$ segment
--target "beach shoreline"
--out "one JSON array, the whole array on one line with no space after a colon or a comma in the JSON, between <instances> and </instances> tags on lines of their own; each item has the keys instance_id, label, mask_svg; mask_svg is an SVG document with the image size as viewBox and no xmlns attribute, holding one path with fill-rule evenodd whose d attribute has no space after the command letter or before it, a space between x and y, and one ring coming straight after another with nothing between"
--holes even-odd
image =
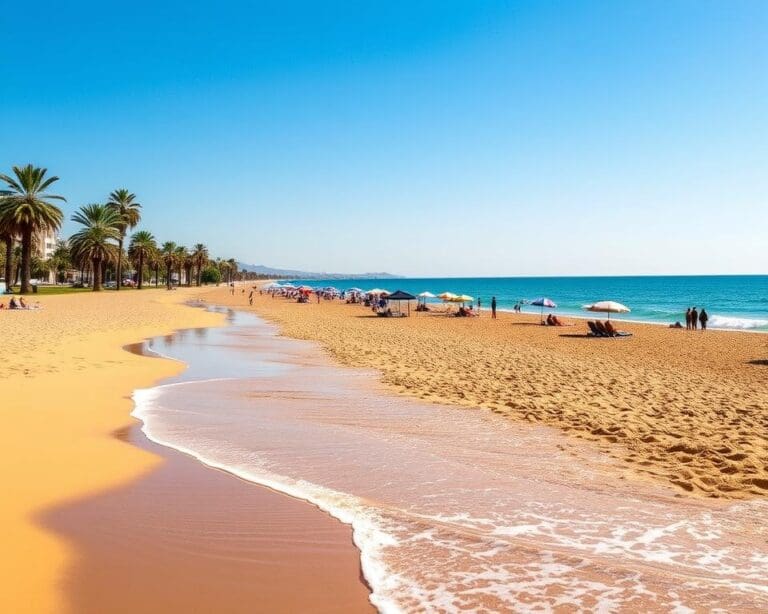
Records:
<instances>
[{"instance_id":1,"label":"beach shoreline","mask_svg":"<svg viewBox=\"0 0 768 614\"><path fill-rule=\"evenodd\" d=\"M7 358L0 366L0 371L13 394L2 406L6 425L0 438L4 451L0 463L7 499L0 513L5 551L0 570L0 610L21 612L104 611L86 597L97 595L105 574L91 564L102 555L129 574L138 568L130 565L131 539L141 532L126 524L124 550L96 547L90 537L98 537L103 517L88 517L89 505L98 500L114 513L120 510L110 506L123 492L152 483L157 473L166 474L169 461L162 446L141 445L141 432L128 446L124 435L138 428L133 416L132 391L156 384L187 369L185 363L163 357L152 359L129 352L132 347L158 335L171 337L179 331L224 326L226 315L190 307L188 303L206 296L213 288L183 288L170 294L165 289L40 297L41 310L11 312L6 322L4 344ZM328 515L303 501L284 504L285 495L263 495L261 487L239 481L189 459L193 480L219 488L206 472L224 477L232 500L247 490L253 499L289 511L300 520L292 528L314 528ZM327 535L344 559L358 565L341 577L346 585L359 586L359 555L343 525L330 518L320 534ZM71 520L61 532L50 520L65 514ZM125 596L118 588L128 577L112 576L114 596ZM183 515L176 502L165 510ZM90 570L91 579L75 572L84 567ZM168 560L171 567L180 562L178 554ZM136 505L141 496L123 500ZM367 593L363 586L360 597L366 603ZM116 601L110 611L123 611ZM216 564L209 560L200 572ZM338 573L326 576L331 583Z\"/></svg>"},{"instance_id":2,"label":"beach shoreline","mask_svg":"<svg viewBox=\"0 0 768 614\"><path fill-rule=\"evenodd\" d=\"M762 335L741 335L742 330L692 332L624 321L619 325L635 335L629 339L588 339L583 319L572 327L540 327L538 314L500 314L495 322L486 308L480 318L455 318L413 313L410 318L378 319L367 308L338 301L315 301L305 304L254 292L254 305L250 308L242 285L233 296L225 288L211 294L210 301L256 313L279 326L285 336L316 341L342 365L377 369L384 384L394 391L428 401L470 407L484 407L511 418L555 426L579 439L588 439L605 452L622 461L637 478L674 484L681 495L732 498L764 497L768 492L768 446L761 434L767 426L760 407L768 407L768 396L760 384L767 352Z\"/></svg>"}]
</instances>

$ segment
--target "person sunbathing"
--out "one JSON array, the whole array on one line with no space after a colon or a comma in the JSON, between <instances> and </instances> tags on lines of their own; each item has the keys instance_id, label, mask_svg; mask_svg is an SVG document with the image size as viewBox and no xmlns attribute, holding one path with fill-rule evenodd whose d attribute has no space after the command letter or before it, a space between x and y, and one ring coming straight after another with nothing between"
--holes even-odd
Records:
<instances>
[{"instance_id":1,"label":"person sunbathing","mask_svg":"<svg viewBox=\"0 0 768 614\"><path fill-rule=\"evenodd\" d=\"M617 336L618 331L617 330L610 321L611 320L607 320L604 324L604 327L607 333L611 336Z\"/></svg>"},{"instance_id":2,"label":"person sunbathing","mask_svg":"<svg viewBox=\"0 0 768 614\"><path fill-rule=\"evenodd\" d=\"M29 307L24 300L23 297L19 297L19 302L21 310L22 309L29 309Z\"/></svg>"},{"instance_id":3,"label":"person sunbathing","mask_svg":"<svg viewBox=\"0 0 768 614\"><path fill-rule=\"evenodd\" d=\"M10 300L8 308L13 310L20 309L20 307L16 299L16 297L12 297Z\"/></svg>"},{"instance_id":4,"label":"person sunbathing","mask_svg":"<svg viewBox=\"0 0 768 614\"><path fill-rule=\"evenodd\" d=\"M552 316L552 325L557 326L566 326L566 324L561 321L557 316Z\"/></svg>"}]
</instances>

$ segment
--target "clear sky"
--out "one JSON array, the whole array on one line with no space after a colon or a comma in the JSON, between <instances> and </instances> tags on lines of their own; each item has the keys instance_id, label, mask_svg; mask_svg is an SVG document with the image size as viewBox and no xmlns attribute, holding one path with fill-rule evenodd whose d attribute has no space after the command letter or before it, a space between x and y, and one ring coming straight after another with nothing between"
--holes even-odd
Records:
<instances>
[{"instance_id":1,"label":"clear sky","mask_svg":"<svg viewBox=\"0 0 768 614\"><path fill-rule=\"evenodd\" d=\"M312 2L144 2L36 2L17 14L6 12L0 47L1 169L31 161L62 177L57 190L68 198L66 217L80 204L101 201L116 187L129 187L144 205L145 224L158 238L188 245L205 241L214 254L256 264L335 272L386 271L416 276L768 273L768 206L768 3L743 1L501 2L464 1Z\"/></svg>"}]
</instances>

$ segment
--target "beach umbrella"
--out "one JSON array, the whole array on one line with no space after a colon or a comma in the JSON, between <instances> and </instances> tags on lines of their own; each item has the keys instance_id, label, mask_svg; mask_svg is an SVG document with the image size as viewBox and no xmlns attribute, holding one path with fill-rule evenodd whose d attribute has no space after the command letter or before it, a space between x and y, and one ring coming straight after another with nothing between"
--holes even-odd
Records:
<instances>
[{"instance_id":1,"label":"beach umbrella","mask_svg":"<svg viewBox=\"0 0 768 614\"><path fill-rule=\"evenodd\" d=\"M387 290L378 288L374 288L374 289L368 291L367 294L378 295L386 294L386 295L390 294Z\"/></svg>"},{"instance_id":2,"label":"beach umbrella","mask_svg":"<svg viewBox=\"0 0 768 614\"><path fill-rule=\"evenodd\" d=\"M445 292L438 295L438 298L442 299L444 301L450 301L457 296L456 294L449 292Z\"/></svg>"},{"instance_id":3,"label":"beach umbrella","mask_svg":"<svg viewBox=\"0 0 768 614\"><path fill-rule=\"evenodd\" d=\"M474 301L474 297L467 295L456 295L449 299L447 299L451 302L463 303L470 302L470 303Z\"/></svg>"},{"instance_id":4,"label":"beach umbrella","mask_svg":"<svg viewBox=\"0 0 768 614\"><path fill-rule=\"evenodd\" d=\"M436 296L430 292L426 291L419 294L418 297L425 299L428 298L436 298Z\"/></svg>"},{"instance_id":5,"label":"beach umbrella","mask_svg":"<svg viewBox=\"0 0 768 614\"><path fill-rule=\"evenodd\" d=\"M550 299L546 297L541 297L536 299L529 304L541 307L541 319L543 323L543 311L545 307L553 309L557 307L556 303L555 303Z\"/></svg>"},{"instance_id":6,"label":"beach umbrella","mask_svg":"<svg viewBox=\"0 0 768 614\"><path fill-rule=\"evenodd\" d=\"M589 305L584 305L582 308L588 311L603 313L607 313L610 320L610 313L628 313L632 310L626 306L620 303L613 301L600 301Z\"/></svg>"}]
</instances>

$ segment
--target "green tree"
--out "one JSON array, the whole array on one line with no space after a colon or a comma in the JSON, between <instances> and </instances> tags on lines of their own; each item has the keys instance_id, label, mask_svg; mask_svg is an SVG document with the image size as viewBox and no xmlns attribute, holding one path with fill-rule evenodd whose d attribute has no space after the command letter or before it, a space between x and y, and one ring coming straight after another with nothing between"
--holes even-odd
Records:
<instances>
[{"instance_id":1,"label":"green tree","mask_svg":"<svg viewBox=\"0 0 768 614\"><path fill-rule=\"evenodd\" d=\"M25 294L31 291L30 281L32 260L33 240L36 233L54 232L60 228L63 220L63 213L51 200L65 201L65 197L45 193L47 188L59 180L57 176L45 177L47 169L34 167L30 164L24 167L13 166L13 177L0 173L0 180L4 181L10 189L10 194L3 196L0 200L0 228L17 235L21 236L21 293Z\"/></svg>"},{"instance_id":2,"label":"green tree","mask_svg":"<svg viewBox=\"0 0 768 614\"><path fill-rule=\"evenodd\" d=\"M188 252L185 246L177 246L175 254L175 263L177 268L178 276L178 283L180 287L182 284L182 272L185 266L186 261Z\"/></svg>"},{"instance_id":3,"label":"green tree","mask_svg":"<svg viewBox=\"0 0 768 614\"><path fill-rule=\"evenodd\" d=\"M221 281L221 274L218 268L214 265L210 265L205 267L201 275L201 282L206 284L210 283L214 283L218 285Z\"/></svg>"},{"instance_id":4,"label":"green tree","mask_svg":"<svg viewBox=\"0 0 768 614\"><path fill-rule=\"evenodd\" d=\"M172 286L172 274L176 261L176 255L177 245L173 242L166 242L162 245L161 252L161 257L166 269L166 279L167 289L170 290Z\"/></svg>"},{"instance_id":5,"label":"green tree","mask_svg":"<svg viewBox=\"0 0 768 614\"><path fill-rule=\"evenodd\" d=\"M201 276L203 267L208 261L208 251L206 245L199 243L194 246L192 253L192 257L194 261L196 270L196 284L199 288L201 284Z\"/></svg>"},{"instance_id":6,"label":"green tree","mask_svg":"<svg viewBox=\"0 0 768 614\"><path fill-rule=\"evenodd\" d=\"M107 206L114 210L118 215L117 228L119 232L117 262L117 282L116 289L119 290L122 285L122 275L123 245L127 231L134 228L139 222L141 218L141 209L142 205L135 201L136 195L123 188L113 191L109 196L109 200Z\"/></svg>"},{"instance_id":7,"label":"green tree","mask_svg":"<svg viewBox=\"0 0 768 614\"><path fill-rule=\"evenodd\" d=\"M82 207L72 217L73 221L84 226L70 238L70 246L73 257L80 261L90 261L93 269L93 290L99 292L102 288L102 268L105 263L115 259L118 249L116 243L120 238L118 224L120 219L117 212L111 206L98 204L90 204Z\"/></svg>"},{"instance_id":8,"label":"green tree","mask_svg":"<svg viewBox=\"0 0 768 614\"><path fill-rule=\"evenodd\" d=\"M137 232L132 236L128 252L129 256L136 264L138 271L138 287L140 290L143 286L144 265L149 261L153 253L157 248L155 237L148 231L144 230Z\"/></svg>"},{"instance_id":9,"label":"green tree","mask_svg":"<svg viewBox=\"0 0 768 614\"><path fill-rule=\"evenodd\" d=\"M55 249L49 259L49 266L56 274L56 283L63 283L65 272L72 267L72 261L69 246L65 240L58 241Z\"/></svg>"}]
</instances>

